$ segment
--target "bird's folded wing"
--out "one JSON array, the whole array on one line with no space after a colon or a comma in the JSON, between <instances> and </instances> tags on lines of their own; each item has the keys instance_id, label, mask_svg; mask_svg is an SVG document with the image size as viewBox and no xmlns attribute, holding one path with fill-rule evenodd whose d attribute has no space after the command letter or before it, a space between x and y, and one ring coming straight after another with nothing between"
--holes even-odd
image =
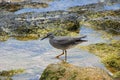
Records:
<instances>
[{"instance_id":1,"label":"bird's folded wing","mask_svg":"<svg viewBox=\"0 0 120 80\"><path fill-rule=\"evenodd\" d=\"M60 38L54 39L54 41L55 43L63 45L61 44L71 44L75 42L75 40L73 38L69 37L64 37L66 38L62 37L64 38Z\"/></svg>"},{"instance_id":2,"label":"bird's folded wing","mask_svg":"<svg viewBox=\"0 0 120 80\"><path fill-rule=\"evenodd\" d=\"M87 37L85 36L81 36L83 37L78 37L74 38L70 37L58 37L54 39L54 42L58 44L62 44L60 45L65 44L75 44L83 41L87 41L86 40L82 40L80 39Z\"/></svg>"}]
</instances>

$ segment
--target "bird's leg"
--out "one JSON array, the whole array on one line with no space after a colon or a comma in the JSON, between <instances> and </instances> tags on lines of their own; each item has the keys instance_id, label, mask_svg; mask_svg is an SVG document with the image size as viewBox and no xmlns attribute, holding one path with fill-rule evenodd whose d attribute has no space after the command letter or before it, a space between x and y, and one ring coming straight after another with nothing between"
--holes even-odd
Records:
<instances>
[{"instance_id":1,"label":"bird's leg","mask_svg":"<svg viewBox=\"0 0 120 80\"><path fill-rule=\"evenodd\" d=\"M65 49L65 61L67 61L67 51Z\"/></svg>"},{"instance_id":2,"label":"bird's leg","mask_svg":"<svg viewBox=\"0 0 120 80\"><path fill-rule=\"evenodd\" d=\"M64 49L63 52L59 55L55 57L58 58L62 55L64 54Z\"/></svg>"}]
</instances>

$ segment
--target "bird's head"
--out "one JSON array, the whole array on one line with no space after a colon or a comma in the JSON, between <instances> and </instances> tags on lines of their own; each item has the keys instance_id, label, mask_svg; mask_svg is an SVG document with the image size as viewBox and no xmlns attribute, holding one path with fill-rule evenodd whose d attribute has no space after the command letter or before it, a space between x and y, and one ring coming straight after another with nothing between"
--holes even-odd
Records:
<instances>
[{"instance_id":1,"label":"bird's head","mask_svg":"<svg viewBox=\"0 0 120 80\"><path fill-rule=\"evenodd\" d=\"M54 38L54 34L52 33L48 33L46 36L41 39L42 40L46 38Z\"/></svg>"}]
</instances>

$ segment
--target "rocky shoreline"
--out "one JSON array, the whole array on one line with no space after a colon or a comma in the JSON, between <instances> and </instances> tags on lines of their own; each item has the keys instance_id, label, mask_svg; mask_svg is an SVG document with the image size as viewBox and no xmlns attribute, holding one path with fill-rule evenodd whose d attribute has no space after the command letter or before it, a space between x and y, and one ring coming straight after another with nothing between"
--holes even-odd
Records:
<instances>
[{"instance_id":1,"label":"rocky shoreline","mask_svg":"<svg viewBox=\"0 0 120 80\"><path fill-rule=\"evenodd\" d=\"M93 3L95 4L90 4L81 6L77 6L69 8L67 11L63 11L61 10L57 11L53 11L41 12L37 13L31 12L19 14L14 14L14 12L8 12L10 11L6 9L2 10L1 9L0 20L0 35L3 36L10 36L14 37L17 36L22 37L29 36L29 38L28 39L32 37L34 38L35 36L35 39L40 37L47 33L48 32L62 31L60 35L65 35L69 34L69 30L70 31L78 32L80 27L78 26L83 25L84 25L87 23L96 27L93 27L98 30L101 29L107 32L110 32L111 34L115 34L119 35L120 33L120 29L119 24L120 24L119 20L120 20L119 16L120 14L120 10L114 10L106 11L102 10L103 3ZM27 3L29 2L26 2L26 6L29 4ZM20 3L18 4L22 4L24 3ZM33 4L32 3L28 3L30 4ZM36 2L32 2L35 3L38 3ZM55 30L53 29L56 28Z\"/></svg>"}]
</instances>

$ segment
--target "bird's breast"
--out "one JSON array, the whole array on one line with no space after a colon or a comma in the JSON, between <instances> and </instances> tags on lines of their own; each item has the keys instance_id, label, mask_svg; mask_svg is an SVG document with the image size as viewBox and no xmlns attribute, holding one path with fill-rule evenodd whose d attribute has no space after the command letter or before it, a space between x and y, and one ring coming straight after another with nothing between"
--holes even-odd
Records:
<instances>
[{"instance_id":1,"label":"bird's breast","mask_svg":"<svg viewBox=\"0 0 120 80\"><path fill-rule=\"evenodd\" d=\"M49 42L52 46L58 49L62 49L62 45L61 45L54 40L52 39L50 39Z\"/></svg>"}]
</instances>

